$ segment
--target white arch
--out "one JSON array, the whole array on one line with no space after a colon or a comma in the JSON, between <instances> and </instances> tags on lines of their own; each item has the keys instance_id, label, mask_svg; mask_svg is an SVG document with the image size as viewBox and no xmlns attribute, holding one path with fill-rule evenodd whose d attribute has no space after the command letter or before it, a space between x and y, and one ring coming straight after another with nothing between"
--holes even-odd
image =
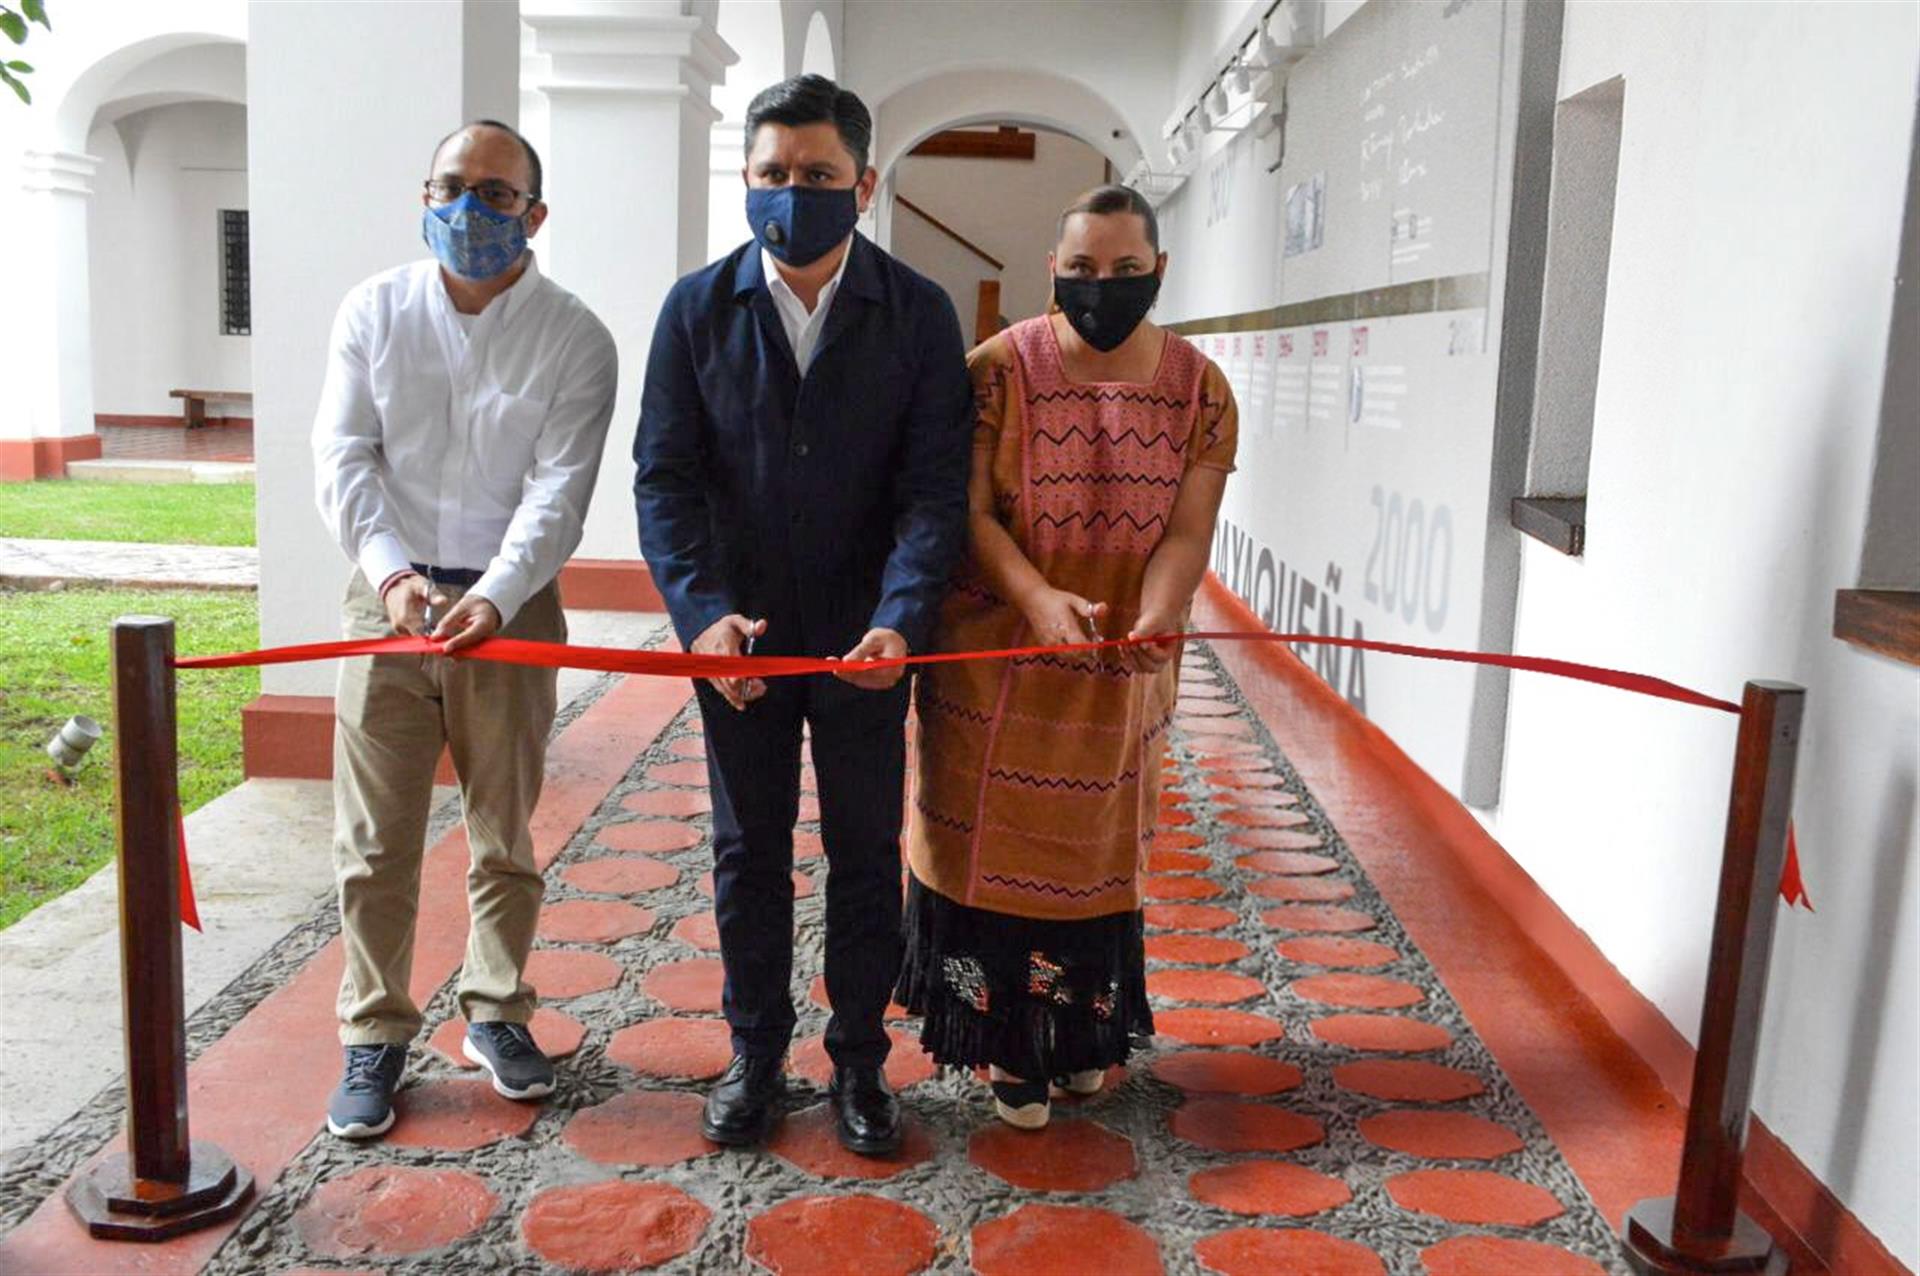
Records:
<instances>
[{"instance_id":1,"label":"white arch","mask_svg":"<svg viewBox=\"0 0 1920 1276\"><path fill-rule=\"evenodd\" d=\"M876 146L874 163L885 179L899 159L928 137L944 129L984 123L1026 124L1073 136L1103 153L1119 173L1128 171L1142 154L1119 109L1081 81L1045 72L984 66L947 69L903 86L874 107Z\"/></svg>"},{"instance_id":2,"label":"white arch","mask_svg":"<svg viewBox=\"0 0 1920 1276\"><path fill-rule=\"evenodd\" d=\"M785 77L801 74L806 69L814 69L813 60L820 56L822 43L827 64L837 69L842 63L844 0L779 0L785 39ZM822 71L837 79L837 73Z\"/></svg>"},{"instance_id":3,"label":"white arch","mask_svg":"<svg viewBox=\"0 0 1920 1276\"><path fill-rule=\"evenodd\" d=\"M199 30L167 32L129 41L96 58L72 79L47 121L44 145L49 149L79 153L83 151L98 109L116 94L117 87L149 63L203 45L244 44L245 31ZM157 84L145 91L160 91Z\"/></svg>"},{"instance_id":4,"label":"white arch","mask_svg":"<svg viewBox=\"0 0 1920 1276\"><path fill-rule=\"evenodd\" d=\"M816 8L809 20L803 48L801 68L802 74L818 74L831 79L836 78L836 59L832 36L825 15Z\"/></svg>"}]
</instances>

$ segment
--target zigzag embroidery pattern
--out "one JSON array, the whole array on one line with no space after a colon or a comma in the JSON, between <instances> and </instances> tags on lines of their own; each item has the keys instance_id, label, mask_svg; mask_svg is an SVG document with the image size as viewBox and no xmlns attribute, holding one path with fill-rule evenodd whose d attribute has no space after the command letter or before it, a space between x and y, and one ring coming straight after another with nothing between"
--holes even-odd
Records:
<instances>
[{"instance_id":1,"label":"zigzag embroidery pattern","mask_svg":"<svg viewBox=\"0 0 1920 1276\"><path fill-rule=\"evenodd\" d=\"M1080 899L1088 898L1127 887L1130 879L1118 877L1110 877L1103 882L1090 887L1076 888L1038 879L1024 878L989 872L980 875L983 882L1016 890Z\"/></svg>"},{"instance_id":2,"label":"zigzag embroidery pattern","mask_svg":"<svg viewBox=\"0 0 1920 1276\"><path fill-rule=\"evenodd\" d=\"M1186 398L1172 398L1161 394L1121 388L1110 388L1071 386L1061 389L1029 392L1025 401L1030 405L1042 403L1079 401L1122 402L1157 406L1175 410L1185 410L1192 401Z\"/></svg>"},{"instance_id":3,"label":"zigzag embroidery pattern","mask_svg":"<svg viewBox=\"0 0 1920 1276\"><path fill-rule=\"evenodd\" d=\"M1104 525L1109 528L1117 528L1124 523L1141 532L1165 528L1167 519L1159 513L1143 520L1124 510L1115 515L1103 510L1096 511L1090 515L1078 510L1073 510L1059 516L1044 511L1034 516L1035 527L1045 524L1057 528L1061 528L1077 524L1091 530Z\"/></svg>"},{"instance_id":4,"label":"zigzag embroidery pattern","mask_svg":"<svg viewBox=\"0 0 1920 1276\"><path fill-rule=\"evenodd\" d=\"M1177 453L1182 451L1182 444L1175 441L1170 431L1163 429L1150 436L1141 433L1139 429L1131 426L1116 434L1110 434L1075 423L1056 433L1038 425L1034 426L1034 436L1056 446L1060 446L1073 438L1090 445L1125 442L1130 439L1142 449L1164 446Z\"/></svg>"},{"instance_id":5,"label":"zigzag embroidery pattern","mask_svg":"<svg viewBox=\"0 0 1920 1276\"><path fill-rule=\"evenodd\" d=\"M1066 483L1105 484L1142 484L1177 489L1182 481L1179 476L1159 476L1129 473L1102 473L1086 471L1064 471L1036 476L1030 481L1036 486L1045 486Z\"/></svg>"},{"instance_id":6,"label":"zigzag embroidery pattern","mask_svg":"<svg viewBox=\"0 0 1920 1276\"><path fill-rule=\"evenodd\" d=\"M1050 776L1004 767L991 767L988 772L989 778L1026 787L1056 791L1070 791L1082 793L1105 793L1114 791L1138 777L1138 770L1127 770L1111 781L1081 779L1076 777Z\"/></svg>"},{"instance_id":7,"label":"zigzag embroidery pattern","mask_svg":"<svg viewBox=\"0 0 1920 1276\"><path fill-rule=\"evenodd\" d=\"M985 711L974 709L939 695L930 688L930 684L922 682L919 696L919 708L989 727L993 721L993 715Z\"/></svg>"},{"instance_id":8,"label":"zigzag embroidery pattern","mask_svg":"<svg viewBox=\"0 0 1920 1276\"><path fill-rule=\"evenodd\" d=\"M923 800L916 798L914 804L917 811L931 823L963 835L970 835L974 829L971 823L936 811L927 806Z\"/></svg>"},{"instance_id":9,"label":"zigzag embroidery pattern","mask_svg":"<svg viewBox=\"0 0 1920 1276\"><path fill-rule=\"evenodd\" d=\"M1095 667L1088 664L1084 658L1069 659L1054 655L1013 656L1012 663L1017 667L1042 666L1074 673L1126 679L1133 677L1135 672L1131 667L1102 665Z\"/></svg>"}]
</instances>

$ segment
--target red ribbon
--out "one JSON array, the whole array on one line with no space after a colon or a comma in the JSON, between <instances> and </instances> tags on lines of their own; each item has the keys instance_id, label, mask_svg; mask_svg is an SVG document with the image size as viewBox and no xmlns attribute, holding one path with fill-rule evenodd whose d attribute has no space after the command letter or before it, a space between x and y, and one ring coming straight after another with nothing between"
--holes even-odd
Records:
<instances>
[{"instance_id":1,"label":"red ribbon","mask_svg":"<svg viewBox=\"0 0 1920 1276\"><path fill-rule=\"evenodd\" d=\"M202 930L189 868L183 809L176 801L176 823L180 914L182 922L198 931Z\"/></svg>"},{"instance_id":2,"label":"red ribbon","mask_svg":"<svg viewBox=\"0 0 1920 1276\"><path fill-rule=\"evenodd\" d=\"M1093 642L962 652L942 652L858 661L792 656L725 656L581 646L494 637L452 654L453 659L473 659L539 667L584 669L642 675L696 678L767 678L831 673L851 669L872 670L956 662L1089 653L1147 645L1173 639L1318 644L1541 673L1617 688L1629 692L1739 714L1740 705L1656 677L1564 660L1430 647L1309 633L1202 632L1151 638L1124 638ZM176 668L218 668L289 663L363 655L445 655L443 643L425 637L399 636L292 645L257 651L175 659ZM1811 907L1802 878L1791 823L1780 890L1785 901Z\"/></svg>"}]
</instances>

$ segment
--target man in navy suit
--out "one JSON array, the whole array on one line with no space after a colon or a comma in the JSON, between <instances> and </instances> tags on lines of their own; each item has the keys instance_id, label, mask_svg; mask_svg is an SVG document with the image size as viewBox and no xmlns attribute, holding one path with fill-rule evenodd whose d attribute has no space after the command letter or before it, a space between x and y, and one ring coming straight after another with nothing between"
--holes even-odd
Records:
<instances>
[{"instance_id":1,"label":"man in navy suit","mask_svg":"<svg viewBox=\"0 0 1920 1276\"><path fill-rule=\"evenodd\" d=\"M692 652L891 658L928 649L937 606L965 545L972 404L960 329L945 293L853 231L879 176L867 163L872 121L858 97L813 74L776 84L753 99L747 117L746 206L754 240L674 285L659 317L648 362L635 453L640 544L682 642ZM783 1088L782 1067L792 1030L793 828L797 816L803 725L810 736L827 861L825 975L833 1013L824 1042L834 1065L831 1092L840 1140L853 1151L882 1156L900 1144L899 1110L881 1071L890 1043L882 1019L902 956L900 852L907 682L892 670L773 680L714 680L697 684L714 806L715 898L734 1060L708 1096L702 1129L715 1142L746 1145L763 1137Z\"/></svg>"}]
</instances>

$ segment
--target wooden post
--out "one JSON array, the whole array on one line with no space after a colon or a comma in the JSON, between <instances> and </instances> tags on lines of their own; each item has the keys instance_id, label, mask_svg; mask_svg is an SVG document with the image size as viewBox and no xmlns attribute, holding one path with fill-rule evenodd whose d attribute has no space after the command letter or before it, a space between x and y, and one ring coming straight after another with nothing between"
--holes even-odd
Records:
<instances>
[{"instance_id":1,"label":"wooden post","mask_svg":"<svg viewBox=\"0 0 1920 1276\"><path fill-rule=\"evenodd\" d=\"M211 1143L189 1140L177 832L177 755L173 622L159 617L127 616L115 621L112 632L122 996L128 1093L127 1156L100 1162L70 1185L66 1199L73 1212L97 1238L156 1241L231 1218L245 1206L254 1191L252 1176Z\"/></svg>"},{"instance_id":2,"label":"wooden post","mask_svg":"<svg viewBox=\"0 0 1920 1276\"><path fill-rule=\"evenodd\" d=\"M1786 1273L1789 1261L1765 1230L1737 1206L1789 819L1805 692L1791 683L1748 682L1743 699L1719 889L1677 1196L1640 1201L1627 1215L1626 1238L1629 1260L1638 1272L1663 1274Z\"/></svg>"}]
</instances>

